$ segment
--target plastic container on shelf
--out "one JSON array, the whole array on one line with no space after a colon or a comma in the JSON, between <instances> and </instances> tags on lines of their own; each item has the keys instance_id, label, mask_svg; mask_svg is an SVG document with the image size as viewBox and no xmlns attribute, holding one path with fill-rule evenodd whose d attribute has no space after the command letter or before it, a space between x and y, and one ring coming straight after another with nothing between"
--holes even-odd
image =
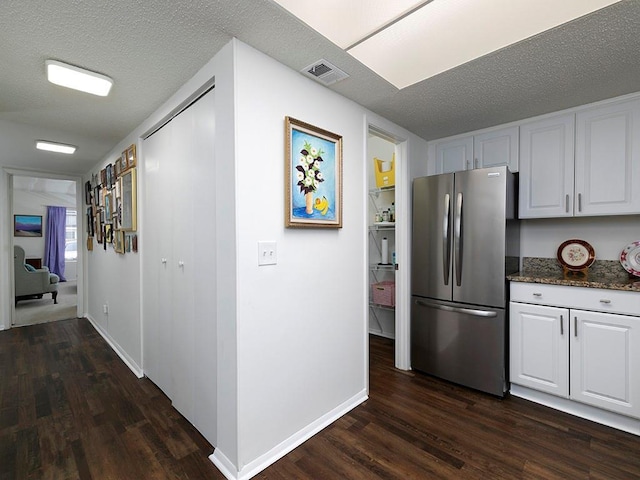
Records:
<instances>
[{"instance_id":1,"label":"plastic container on shelf","mask_svg":"<svg viewBox=\"0 0 640 480\"><path fill-rule=\"evenodd\" d=\"M393 307L395 306L395 281L383 281L372 285L372 293L373 303L384 306Z\"/></svg>"}]
</instances>

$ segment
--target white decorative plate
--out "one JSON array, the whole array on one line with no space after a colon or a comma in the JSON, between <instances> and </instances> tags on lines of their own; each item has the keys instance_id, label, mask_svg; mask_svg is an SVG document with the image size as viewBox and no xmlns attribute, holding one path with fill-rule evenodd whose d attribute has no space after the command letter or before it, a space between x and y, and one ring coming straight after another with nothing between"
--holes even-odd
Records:
<instances>
[{"instance_id":1,"label":"white decorative plate","mask_svg":"<svg viewBox=\"0 0 640 480\"><path fill-rule=\"evenodd\" d=\"M636 241L627 245L622 251L620 255L620 261L625 270L633 275L640 276L640 241Z\"/></svg>"},{"instance_id":2,"label":"white decorative plate","mask_svg":"<svg viewBox=\"0 0 640 480\"><path fill-rule=\"evenodd\" d=\"M595 260L595 252L592 246L587 241L576 239L571 239L562 243L559 247L557 253L557 258L560 264L570 270L581 270L592 265Z\"/></svg>"}]
</instances>

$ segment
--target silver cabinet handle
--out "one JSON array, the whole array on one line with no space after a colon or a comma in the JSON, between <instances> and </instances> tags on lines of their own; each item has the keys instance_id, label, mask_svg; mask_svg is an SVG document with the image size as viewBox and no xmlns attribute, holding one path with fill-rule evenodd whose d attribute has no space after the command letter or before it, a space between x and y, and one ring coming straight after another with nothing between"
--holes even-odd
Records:
<instances>
[{"instance_id":1,"label":"silver cabinet handle","mask_svg":"<svg viewBox=\"0 0 640 480\"><path fill-rule=\"evenodd\" d=\"M444 284L448 286L451 258L451 244L449 236L450 226L449 227L450 213L450 195L445 193L444 200L445 206L444 210L442 227L443 229L443 268Z\"/></svg>"},{"instance_id":2,"label":"silver cabinet handle","mask_svg":"<svg viewBox=\"0 0 640 480\"><path fill-rule=\"evenodd\" d=\"M560 315L560 329L561 335L564 335L563 326L563 315Z\"/></svg>"},{"instance_id":3,"label":"silver cabinet handle","mask_svg":"<svg viewBox=\"0 0 640 480\"><path fill-rule=\"evenodd\" d=\"M607 299L600 299L600 303L605 304L611 304L611 300Z\"/></svg>"},{"instance_id":4,"label":"silver cabinet handle","mask_svg":"<svg viewBox=\"0 0 640 480\"><path fill-rule=\"evenodd\" d=\"M484 317L488 317L492 318L497 316L497 312L493 311L488 311L482 310L448 306L419 300L415 300L417 304L424 307L433 308L445 311L466 314L474 316Z\"/></svg>"},{"instance_id":5,"label":"silver cabinet handle","mask_svg":"<svg viewBox=\"0 0 640 480\"><path fill-rule=\"evenodd\" d=\"M574 336L576 337L578 336L577 327L577 317L574 317Z\"/></svg>"},{"instance_id":6,"label":"silver cabinet handle","mask_svg":"<svg viewBox=\"0 0 640 480\"><path fill-rule=\"evenodd\" d=\"M569 213L569 195L567 194L565 198L565 205L566 213Z\"/></svg>"},{"instance_id":7,"label":"silver cabinet handle","mask_svg":"<svg viewBox=\"0 0 640 480\"><path fill-rule=\"evenodd\" d=\"M165 258L161 258L161 262L162 264L166 264L167 263L167 259Z\"/></svg>"},{"instance_id":8,"label":"silver cabinet handle","mask_svg":"<svg viewBox=\"0 0 640 480\"><path fill-rule=\"evenodd\" d=\"M533 296L538 297L542 297L542 293L535 292L534 291Z\"/></svg>"},{"instance_id":9,"label":"silver cabinet handle","mask_svg":"<svg viewBox=\"0 0 640 480\"><path fill-rule=\"evenodd\" d=\"M184 261L180 260L179 262L178 260L178 266L181 268L185 267L184 266Z\"/></svg>"},{"instance_id":10,"label":"silver cabinet handle","mask_svg":"<svg viewBox=\"0 0 640 480\"><path fill-rule=\"evenodd\" d=\"M582 197L580 192L578 195L578 211L581 212L582 210Z\"/></svg>"},{"instance_id":11,"label":"silver cabinet handle","mask_svg":"<svg viewBox=\"0 0 640 480\"><path fill-rule=\"evenodd\" d=\"M456 207L454 221L454 258L456 274L456 282L457 286L461 286L462 277L462 256L463 240L462 221L463 197L461 192L457 194Z\"/></svg>"}]
</instances>

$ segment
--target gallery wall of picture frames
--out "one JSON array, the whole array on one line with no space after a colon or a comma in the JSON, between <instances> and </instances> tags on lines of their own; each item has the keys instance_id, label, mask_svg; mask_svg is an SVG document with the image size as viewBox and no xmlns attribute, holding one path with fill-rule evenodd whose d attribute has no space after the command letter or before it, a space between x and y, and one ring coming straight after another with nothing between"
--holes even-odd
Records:
<instances>
[{"instance_id":1,"label":"gallery wall of picture frames","mask_svg":"<svg viewBox=\"0 0 640 480\"><path fill-rule=\"evenodd\" d=\"M137 226L137 203L136 146L132 143L114 162L109 164L98 173L92 175L91 180L85 182L85 202L87 206L87 250L92 251L94 247L94 241L101 245L103 249L112 248L117 254L124 254L138 251Z\"/></svg>"}]
</instances>

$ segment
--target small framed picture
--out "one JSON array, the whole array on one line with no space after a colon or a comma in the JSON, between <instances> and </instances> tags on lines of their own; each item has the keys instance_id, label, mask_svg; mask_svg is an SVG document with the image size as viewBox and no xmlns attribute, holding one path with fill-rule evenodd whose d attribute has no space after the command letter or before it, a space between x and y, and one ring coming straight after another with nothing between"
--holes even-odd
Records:
<instances>
[{"instance_id":1,"label":"small framed picture","mask_svg":"<svg viewBox=\"0 0 640 480\"><path fill-rule=\"evenodd\" d=\"M116 230L113 235L114 235L114 249L116 253L123 254L125 253L124 237L125 235L123 231L117 230Z\"/></svg>"},{"instance_id":2,"label":"small framed picture","mask_svg":"<svg viewBox=\"0 0 640 480\"><path fill-rule=\"evenodd\" d=\"M112 197L110 193L109 194L107 190L105 190L103 201L106 221L109 221L111 217L112 213Z\"/></svg>"},{"instance_id":3,"label":"small framed picture","mask_svg":"<svg viewBox=\"0 0 640 480\"><path fill-rule=\"evenodd\" d=\"M90 181L86 181L88 182L85 182L85 201L86 205L91 205L92 199L92 185Z\"/></svg>"},{"instance_id":4,"label":"small framed picture","mask_svg":"<svg viewBox=\"0 0 640 480\"><path fill-rule=\"evenodd\" d=\"M101 220L100 215L101 214L97 213L95 219L96 223L95 230L95 234L97 243L102 244L103 242L104 223Z\"/></svg>"},{"instance_id":5,"label":"small framed picture","mask_svg":"<svg viewBox=\"0 0 640 480\"><path fill-rule=\"evenodd\" d=\"M133 144L126 150L127 158L127 169L132 168L136 166L136 149L135 144Z\"/></svg>"},{"instance_id":6,"label":"small framed picture","mask_svg":"<svg viewBox=\"0 0 640 480\"><path fill-rule=\"evenodd\" d=\"M14 237L42 237L43 234L42 215L14 215Z\"/></svg>"},{"instance_id":7,"label":"small framed picture","mask_svg":"<svg viewBox=\"0 0 640 480\"><path fill-rule=\"evenodd\" d=\"M107 223L104 225L105 235L104 241L107 243L113 243L113 227L111 223Z\"/></svg>"},{"instance_id":8,"label":"small framed picture","mask_svg":"<svg viewBox=\"0 0 640 480\"><path fill-rule=\"evenodd\" d=\"M114 182L113 165L112 164L108 164L106 168L106 183L107 181L106 188L110 190L113 186Z\"/></svg>"},{"instance_id":9,"label":"small framed picture","mask_svg":"<svg viewBox=\"0 0 640 480\"><path fill-rule=\"evenodd\" d=\"M122 160L120 156L114 163L114 173L115 179L116 181L119 177L122 171Z\"/></svg>"}]
</instances>

